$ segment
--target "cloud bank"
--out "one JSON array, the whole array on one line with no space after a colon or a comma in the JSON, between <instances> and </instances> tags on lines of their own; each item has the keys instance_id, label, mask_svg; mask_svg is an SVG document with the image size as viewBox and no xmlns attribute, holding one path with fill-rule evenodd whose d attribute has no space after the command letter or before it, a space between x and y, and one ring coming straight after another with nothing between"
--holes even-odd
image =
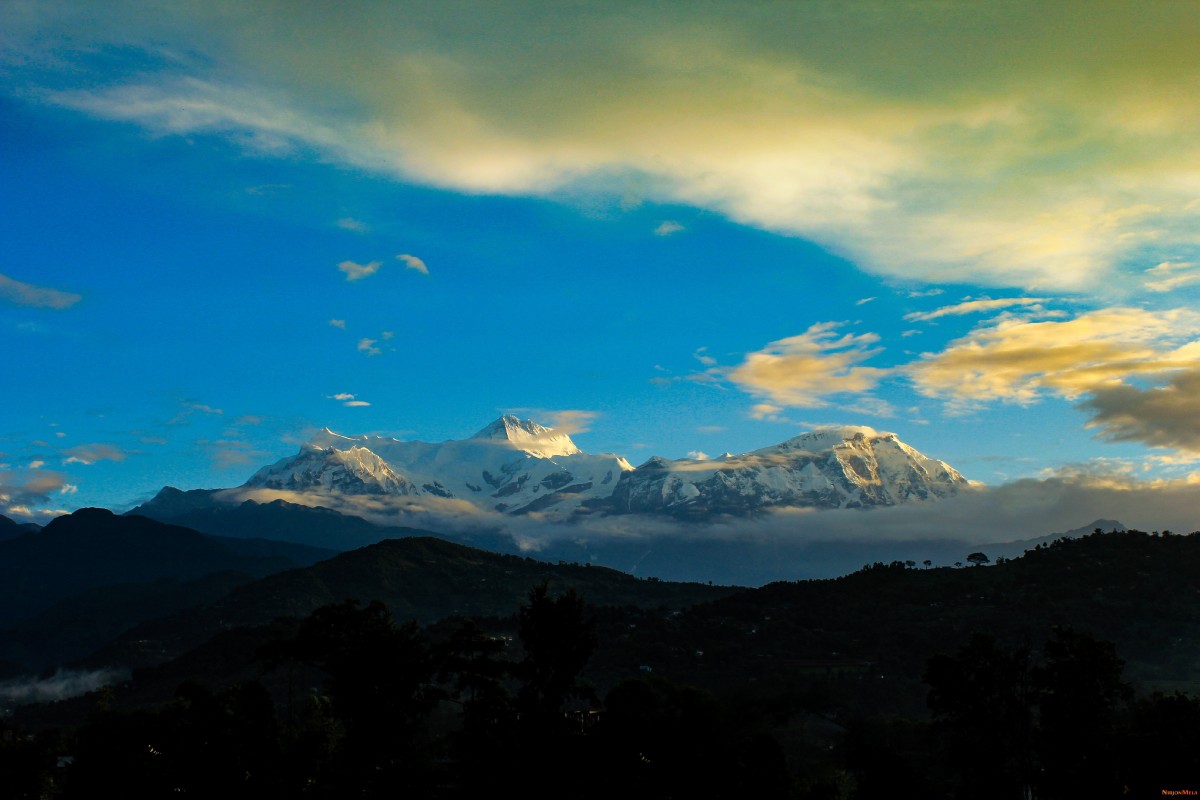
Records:
<instances>
[{"instance_id":1,"label":"cloud bank","mask_svg":"<svg viewBox=\"0 0 1200 800\"><path fill-rule=\"evenodd\" d=\"M973 283L1075 290L1139 282L1148 263L1195 260L1200 116L1193 98L1200 73L1200 19L1187 4L893 3L576 4L545 15L540 8L466 0L447 13L442 3L367 4L333 14L319 2L175 3L149 14L144 3L113 1L102 5L6 4L0 18L6 37L5 65L24 97L166 134L219 136L271 157L313 157L410 181L464 192L553 197L560 192L594 191L692 205L740 222L817 241L880 274L928 282L958 281L967 269ZM131 65L108 83L78 83L71 70L98 53Z\"/></svg>"}]
</instances>

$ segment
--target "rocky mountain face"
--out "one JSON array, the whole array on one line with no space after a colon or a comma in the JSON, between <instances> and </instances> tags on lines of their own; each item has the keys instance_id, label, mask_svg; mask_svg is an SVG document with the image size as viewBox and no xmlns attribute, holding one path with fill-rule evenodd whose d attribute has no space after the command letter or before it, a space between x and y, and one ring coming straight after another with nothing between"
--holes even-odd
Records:
<instances>
[{"instance_id":1,"label":"rocky mountain face","mask_svg":"<svg viewBox=\"0 0 1200 800\"><path fill-rule=\"evenodd\" d=\"M325 429L293 456L261 469L242 488L348 495L372 495L464 501L479 509L517 515L534 513L561 519L580 513L661 514L697 519L720 514L746 515L772 507L860 508L930 501L948 497L968 485L968 481L948 464L925 456L890 434L863 427L823 428L756 451L709 460L652 458L636 469L616 454L585 454L565 435L527 420L505 415L468 439L431 443L366 436L346 437Z\"/></svg>"}]
</instances>

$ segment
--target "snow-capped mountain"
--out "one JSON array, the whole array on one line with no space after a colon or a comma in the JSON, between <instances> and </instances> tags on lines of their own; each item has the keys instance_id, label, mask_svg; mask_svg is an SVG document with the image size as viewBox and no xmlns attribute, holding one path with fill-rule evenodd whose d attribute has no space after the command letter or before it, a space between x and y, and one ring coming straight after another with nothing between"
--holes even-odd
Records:
<instances>
[{"instance_id":1,"label":"snow-capped mountain","mask_svg":"<svg viewBox=\"0 0 1200 800\"><path fill-rule=\"evenodd\" d=\"M517 514L552 510L555 515L569 514L589 501L608 497L622 474L633 467L623 458L609 454L593 455L582 452L568 436L532 422L505 415L467 439L432 443L369 436L347 437L323 429L293 457L286 458L256 473L244 487L356 494L390 494L400 496L429 496L465 500L482 509Z\"/></svg>"},{"instance_id":2,"label":"snow-capped mountain","mask_svg":"<svg viewBox=\"0 0 1200 800\"><path fill-rule=\"evenodd\" d=\"M325 429L293 455L257 472L243 487L345 495L390 495L400 497L436 497L466 501L483 510L517 514L537 512L562 519L580 513L648 513L700 518L718 514L747 514L777 506L802 506L822 508L859 508L936 500L953 495L969 482L948 464L924 456L892 435L865 427L823 428L759 450L707 460L651 458L635 470L624 458L610 454L590 455L580 450L568 436L532 422L505 415L467 439L432 443L368 436L346 437Z\"/></svg>"},{"instance_id":3,"label":"snow-capped mountain","mask_svg":"<svg viewBox=\"0 0 1200 800\"><path fill-rule=\"evenodd\" d=\"M860 425L820 429L750 453L710 460L680 459L675 461L654 457L623 477L611 496L612 509L619 513L668 513L685 516L706 516L712 514L744 514L774 506L800 506L824 508L858 508L935 500L949 496L970 484L964 477L946 463L929 458L899 440L897 436Z\"/></svg>"}]
</instances>

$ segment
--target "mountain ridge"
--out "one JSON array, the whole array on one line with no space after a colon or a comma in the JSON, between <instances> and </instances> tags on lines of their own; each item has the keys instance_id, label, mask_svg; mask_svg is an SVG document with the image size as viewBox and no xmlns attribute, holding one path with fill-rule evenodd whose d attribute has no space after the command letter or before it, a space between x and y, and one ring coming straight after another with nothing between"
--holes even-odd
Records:
<instances>
[{"instance_id":1,"label":"mountain ridge","mask_svg":"<svg viewBox=\"0 0 1200 800\"><path fill-rule=\"evenodd\" d=\"M542 516L560 521L591 514L663 514L694 519L725 515L745 515L784 505L824 508L854 508L936 501L968 487L971 483L946 462L928 457L901 441L897 435L864 426L833 426L802 433L780 443L738 455L726 454L718 459L667 459L655 455L636 468L616 454L589 454L579 449L568 435L532 421L505 414L466 439L432 443L367 436L349 437L324 428L296 454L259 469L241 488L427 499L461 504L459 510Z\"/></svg>"}]
</instances>

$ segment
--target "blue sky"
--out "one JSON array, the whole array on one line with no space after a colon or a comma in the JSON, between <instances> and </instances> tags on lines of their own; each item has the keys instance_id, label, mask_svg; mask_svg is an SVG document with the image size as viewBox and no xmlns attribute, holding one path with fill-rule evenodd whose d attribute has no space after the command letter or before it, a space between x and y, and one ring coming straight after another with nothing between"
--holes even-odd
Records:
<instances>
[{"instance_id":1,"label":"blue sky","mask_svg":"<svg viewBox=\"0 0 1200 800\"><path fill-rule=\"evenodd\" d=\"M980 5L764 4L580 4L549 19L535 3L359 4L332 16L324 3L6 3L0 10L0 343L5 402L0 417L0 512L37 519L85 505L125 507L167 484L188 488L236 485L320 428L430 440L465 437L506 411L567 429L584 450L645 458L756 449L825 423L871 424L989 484L1065 477L1146 491L1196 484L1200 436L1197 217L1200 213L1200 109L1195 99L1197 18L1181 3L1131 13L1124 5Z\"/></svg>"}]
</instances>

